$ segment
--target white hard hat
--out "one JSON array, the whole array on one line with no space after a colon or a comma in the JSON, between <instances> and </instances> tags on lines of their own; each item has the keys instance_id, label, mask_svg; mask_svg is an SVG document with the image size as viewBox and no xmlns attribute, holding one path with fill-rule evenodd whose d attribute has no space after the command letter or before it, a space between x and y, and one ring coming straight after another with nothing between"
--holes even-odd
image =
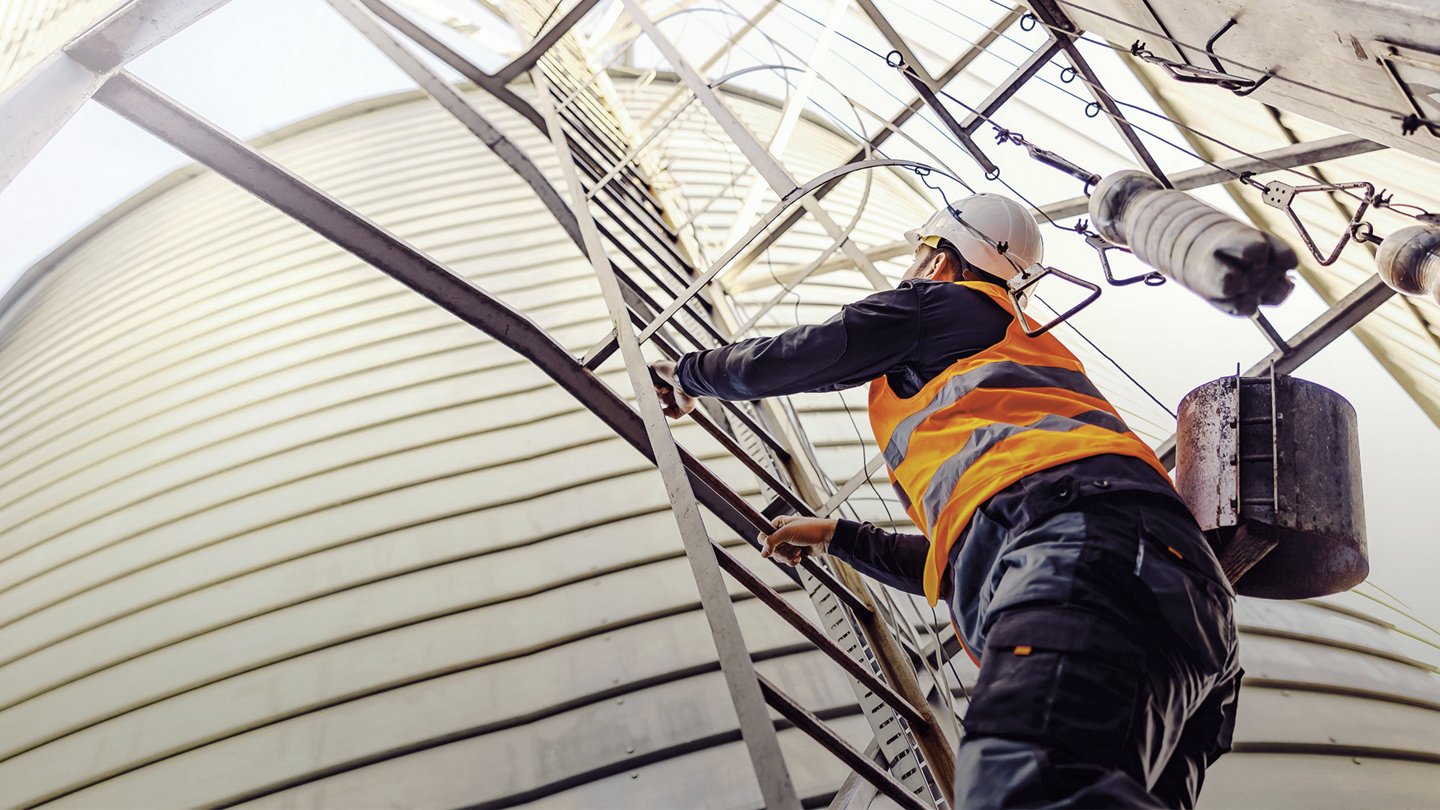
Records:
<instances>
[{"instance_id":1,"label":"white hard hat","mask_svg":"<svg viewBox=\"0 0 1440 810\"><path fill-rule=\"evenodd\" d=\"M1043 244L1040 229L1028 209L1005 197L993 194L983 193L965 198L937 211L922 227L905 233L905 238L914 247L924 243L936 248L940 239L950 243L970 265L1007 281L1025 268L1043 261ZM1002 256L986 239L993 243L1006 245L1006 255Z\"/></svg>"}]
</instances>

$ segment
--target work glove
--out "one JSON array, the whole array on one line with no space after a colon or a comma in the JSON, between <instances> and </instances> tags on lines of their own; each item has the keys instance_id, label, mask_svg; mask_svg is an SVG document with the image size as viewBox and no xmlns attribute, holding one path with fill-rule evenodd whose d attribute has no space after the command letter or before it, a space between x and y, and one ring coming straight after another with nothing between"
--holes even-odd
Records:
<instances>
[{"instance_id":1,"label":"work glove","mask_svg":"<svg viewBox=\"0 0 1440 810\"><path fill-rule=\"evenodd\" d=\"M775 531L769 534L760 533L757 538L764 546L761 551L762 557L775 557L792 566L798 565L803 558L815 554L825 554L836 529L837 520L783 515L774 519Z\"/></svg>"},{"instance_id":2,"label":"work glove","mask_svg":"<svg viewBox=\"0 0 1440 810\"><path fill-rule=\"evenodd\" d=\"M655 389L662 405L664 414L671 419L678 419L690 413L695 409L697 402L696 398L685 393L676 382L676 363L669 360L660 360L651 364L652 378L656 379Z\"/></svg>"}]
</instances>

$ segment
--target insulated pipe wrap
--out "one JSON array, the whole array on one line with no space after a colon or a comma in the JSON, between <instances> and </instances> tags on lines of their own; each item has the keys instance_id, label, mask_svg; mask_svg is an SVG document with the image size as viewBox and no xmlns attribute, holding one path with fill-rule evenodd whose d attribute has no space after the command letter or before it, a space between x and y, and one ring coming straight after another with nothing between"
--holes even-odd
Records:
<instances>
[{"instance_id":1,"label":"insulated pipe wrap","mask_svg":"<svg viewBox=\"0 0 1440 810\"><path fill-rule=\"evenodd\" d=\"M1182 192L1165 188L1150 175L1137 171L1124 171L1107 176L1097 185L1090 199L1091 219L1101 236L1111 243L1129 248L1138 259L1230 314L1248 316L1256 313L1258 306L1282 303L1294 287L1287 273L1297 265L1296 254L1286 243Z\"/></svg>"},{"instance_id":2,"label":"insulated pipe wrap","mask_svg":"<svg viewBox=\"0 0 1440 810\"><path fill-rule=\"evenodd\" d=\"M1418 225L1399 230L1384 239L1376 255L1379 275L1386 284L1399 292L1410 295L1427 295L1440 304L1440 227L1429 225Z\"/></svg>"}]
</instances>

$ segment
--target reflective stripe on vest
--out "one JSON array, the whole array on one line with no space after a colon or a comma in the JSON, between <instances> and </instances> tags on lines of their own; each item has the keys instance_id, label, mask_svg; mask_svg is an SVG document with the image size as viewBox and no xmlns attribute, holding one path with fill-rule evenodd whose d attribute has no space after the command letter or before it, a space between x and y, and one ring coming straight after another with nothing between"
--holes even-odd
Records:
<instances>
[{"instance_id":1,"label":"reflective stripe on vest","mask_svg":"<svg viewBox=\"0 0 1440 810\"><path fill-rule=\"evenodd\" d=\"M1011 361L1000 361L985 365L950 379L927 405L898 424L884 450L885 461L892 470L897 469L903 461L913 432L924 420L936 412L957 402L971 391L982 388L1013 389L1050 387L1075 391L1103 401L1103 395L1096 389L1083 372L1064 368L1029 366Z\"/></svg>"},{"instance_id":2,"label":"reflective stripe on vest","mask_svg":"<svg viewBox=\"0 0 1440 810\"><path fill-rule=\"evenodd\" d=\"M922 506L928 526L934 526L964 473L983 454L1005 439L1027 431L1069 432L1088 425L1101 427L1119 434L1125 434L1128 430L1121 419L1103 410L1094 410L1071 417L1050 415L1028 425L994 424L973 431L960 451L946 460L935 472L923 497Z\"/></svg>"}]
</instances>

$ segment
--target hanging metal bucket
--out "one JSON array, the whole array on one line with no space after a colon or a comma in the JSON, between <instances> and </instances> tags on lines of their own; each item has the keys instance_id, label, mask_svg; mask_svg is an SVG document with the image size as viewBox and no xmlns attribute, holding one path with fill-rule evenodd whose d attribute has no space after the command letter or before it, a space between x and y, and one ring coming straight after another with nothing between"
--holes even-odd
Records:
<instances>
[{"instance_id":1,"label":"hanging metal bucket","mask_svg":"<svg viewBox=\"0 0 1440 810\"><path fill-rule=\"evenodd\" d=\"M1203 385L1186 395L1178 410L1176 486L1203 528L1217 544L1222 564L1239 593L1259 597L1288 599L1312 597L1343 591L1365 580L1368 564L1356 416L1353 408L1342 396L1318 384L1281 375L1273 380L1269 377L1226 377Z\"/></svg>"}]
</instances>

